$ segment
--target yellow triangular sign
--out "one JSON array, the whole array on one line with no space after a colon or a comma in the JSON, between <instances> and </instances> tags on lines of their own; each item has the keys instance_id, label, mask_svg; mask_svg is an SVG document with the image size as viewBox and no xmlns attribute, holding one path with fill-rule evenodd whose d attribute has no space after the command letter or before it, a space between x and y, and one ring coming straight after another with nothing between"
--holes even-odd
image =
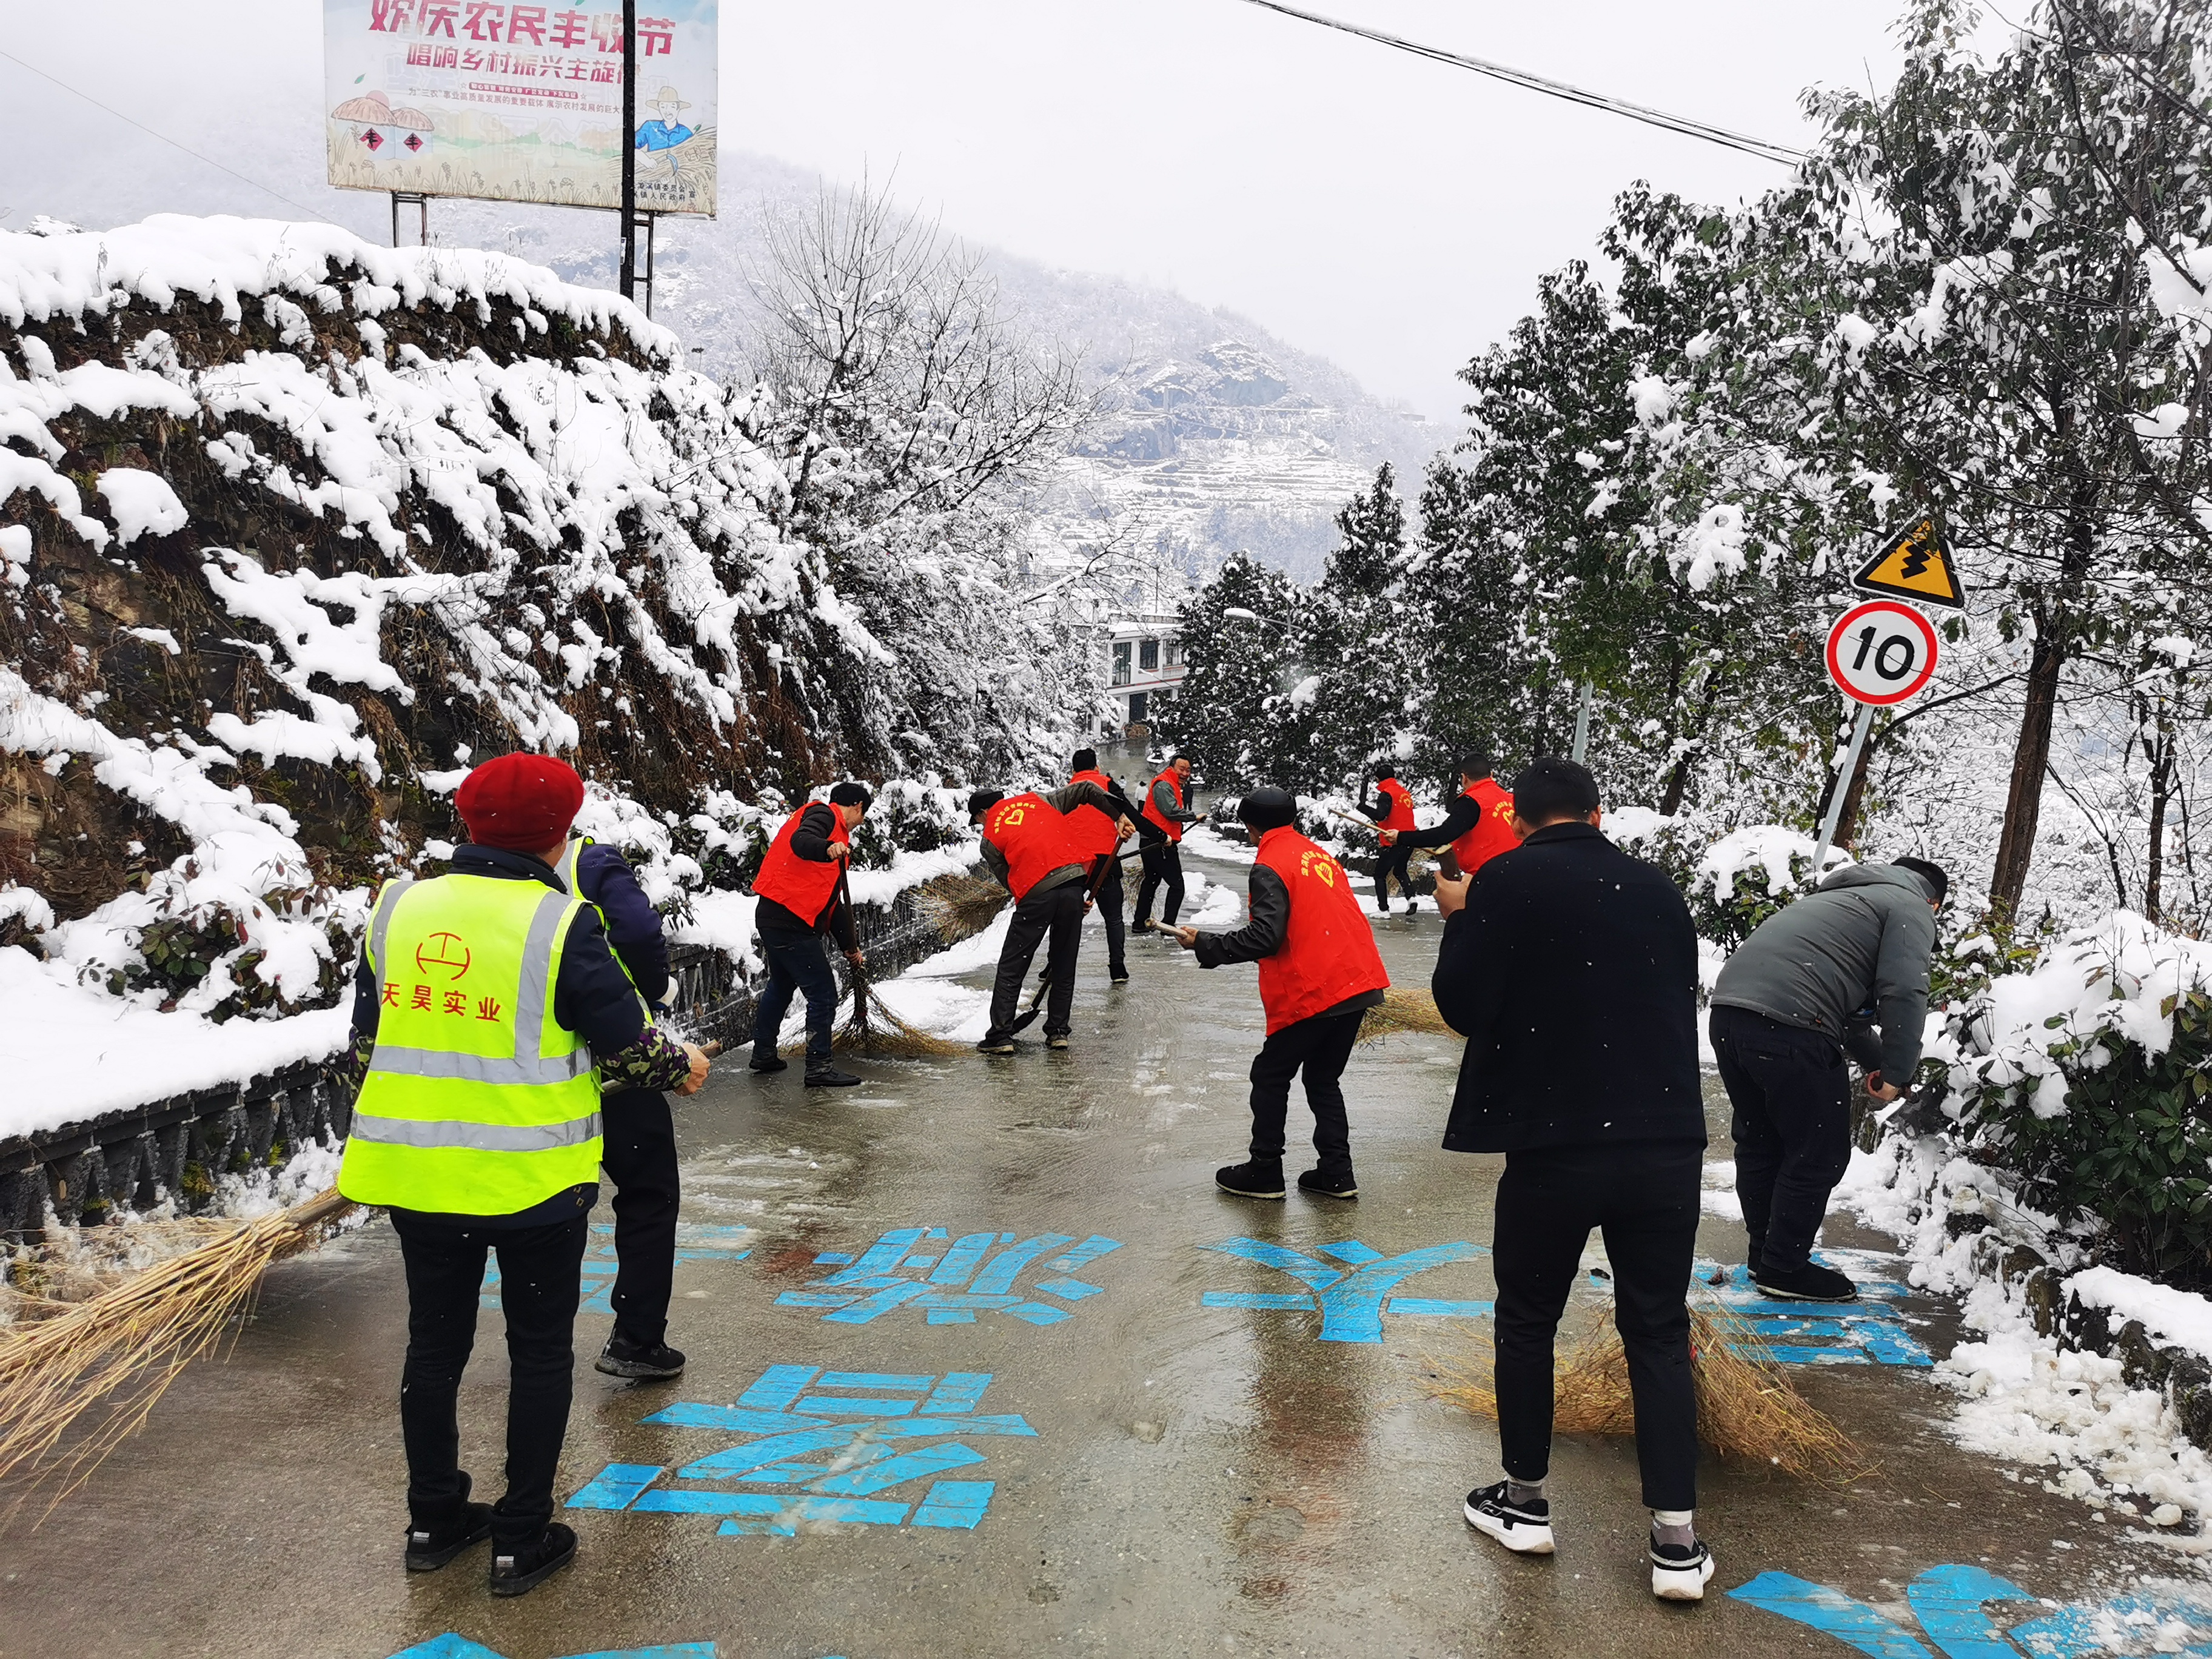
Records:
<instances>
[{"instance_id":1,"label":"yellow triangular sign","mask_svg":"<svg viewBox=\"0 0 2212 1659\"><path fill-rule=\"evenodd\" d=\"M1946 547L1931 516L1917 518L1890 538L1877 555L1863 566L1852 580L1852 586L1863 591L1941 606L1965 609L1965 592Z\"/></svg>"}]
</instances>

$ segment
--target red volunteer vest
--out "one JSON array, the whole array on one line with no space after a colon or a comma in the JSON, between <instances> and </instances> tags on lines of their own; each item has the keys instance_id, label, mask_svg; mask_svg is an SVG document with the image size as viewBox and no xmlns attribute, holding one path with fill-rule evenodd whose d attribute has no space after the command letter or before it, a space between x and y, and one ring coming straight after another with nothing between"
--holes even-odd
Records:
<instances>
[{"instance_id":1,"label":"red volunteer vest","mask_svg":"<svg viewBox=\"0 0 2212 1659\"><path fill-rule=\"evenodd\" d=\"M1492 779L1480 780L1462 794L1474 799L1481 808L1481 816L1474 830L1455 840L1450 848L1463 875L1471 877L1488 860L1520 845L1513 829L1513 796Z\"/></svg>"},{"instance_id":2,"label":"red volunteer vest","mask_svg":"<svg viewBox=\"0 0 2212 1659\"><path fill-rule=\"evenodd\" d=\"M1089 859L1072 823L1038 793L1029 793L1003 799L988 810L982 826L982 836L1005 856L1008 868L1008 886L1018 903L1042 878L1063 866L1087 865Z\"/></svg>"},{"instance_id":3,"label":"red volunteer vest","mask_svg":"<svg viewBox=\"0 0 2212 1659\"><path fill-rule=\"evenodd\" d=\"M1377 786L1378 793L1390 803L1389 812L1377 828L1395 832L1408 832L1417 829L1412 798L1408 788L1395 778L1381 781Z\"/></svg>"},{"instance_id":4,"label":"red volunteer vest","mask_svg":"<svg viewBox=\"0 0 2212 1659\"><path fill-rule=\"evenodd\" d=\"M1259 962L1259 981L1269 1035L1367 991L1387 988L1389 984L1370 927L1341 866L1314 842L1285 826L1266 834L1259 844L1256 861L1280 876L1290 895L1289 918L1284 941L1274 954Z\"/></svg>"},{"instance_id":5,"label":"red volunteer vest","mask_svg":"<svg viewBox=\"0 0 2212 1659\"><path fill-rule=\"evenodd\" d=\"M1165 831L1170 842L1181 842L1186 826L1182 823L1168 819L1159 814L1153 802L1152 787L1147 787L1142 814L1158 827ZM1186 800L1182 779L1170 767L1153 781L1154 787L1164 781L1170 786L1176 805L1179 810L1186 810Z\"/></svg>"},{"instance_id":6,"label":"red volunteer vest","mask_svg":"<svg viewBox=\"0 0 2212 1659\"><path fill-rule=\"evenodd\" d=\"M1071 832L1082 847L1087 860L1115 853L1121 841L1115 820L1096 807L1085 805L1064 817ZM1071 783L1091 783L1102 790L1108 790L1109 781L1105 774L1094 769L1076 772L1070 780Z\"/></svg>"},{"instance_id":7,"label":"red volunteer vest","mask_svg":"<svg viewBox=\"0 0 2212 1659\"><path fill-rule=\"evenodd\" d=\"M799 858L791 848L791 842L807 808L804 806L787 818L770 845L751 887L755 896L772 900L811 924L817 921L836 896L842 864L837 860L818 863ZM830 808L835 823L830 838L834 844L848 844L848 832L835 806Z\"/></svg>"}]
</instances>

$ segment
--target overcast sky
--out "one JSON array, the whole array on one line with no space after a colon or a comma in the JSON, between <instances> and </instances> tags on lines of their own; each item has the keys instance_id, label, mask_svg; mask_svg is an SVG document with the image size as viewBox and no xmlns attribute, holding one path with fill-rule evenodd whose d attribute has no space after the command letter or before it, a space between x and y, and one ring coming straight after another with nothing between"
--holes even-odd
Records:
<instances>
[{"instance_id":1,"label":"overcast sky","mask_svg":"<svg viewBox=\"0 0 2212 1659\"><path fill-rule=\"evenodd\" d=\"M969 236L1045 263L1142 278L1251 315L1290 341L1335 359L1376 392L1450 420L1459 404L1453 371L1527 310L1537 274L1590 250L1613 193L1632 180L1730 204L1780 180L1777 165L1552 100L1231 0L723 0L722 141L848 180L866 171ZM1897 0L1583 0L1571 7L1437 0L1301 0L1315 9L1781 142L1807 139L1797 100L1806 86L1886 84L1896 61L1888 31ZM231 0L214 8L159 0L0 1L0 47L340 222L380 235L383 204L319 186L320 9L309 0ZM0 202L18 228L35 211L68 216L88 176L183 210L285 211L275 202L0 61Z\"/></svg>"}]
</instances>

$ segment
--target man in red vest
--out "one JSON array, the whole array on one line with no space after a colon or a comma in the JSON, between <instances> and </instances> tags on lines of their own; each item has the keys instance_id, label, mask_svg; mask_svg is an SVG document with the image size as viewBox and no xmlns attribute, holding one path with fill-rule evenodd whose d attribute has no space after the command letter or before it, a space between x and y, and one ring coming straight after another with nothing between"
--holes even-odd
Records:
<instances>
[{"instance_id":1,"label":"man in red vest","mask_svg":"<svg viewBox=\"0 0 2212 1659\"><path fill-rule=\"evenodd\" d=\"M1462 791L1443 823L1428 830L1407 833L1385 830L1379 833L1383 846L1429 848L1449 846L1462 877L1471 878L1492 858L1521 844L1514 827L1512 795L1492 776L1493 761L1487 752L1477 750L1458 763Z\"/></svg>"},{"instance_id":2,"label":"man in red vest","mask_svg":"<svg viewBox=\"0 0 2212 1659\"><path fill-rule=\"evenodd\" d=\"M1108 945L1109 981L1116 986L1128 983L1125 947L1124 889L1120 855L1121 833L1115 820L1096 807L1081 805L1067 816L1092 860L1088 889L1103 917ZM1139 811L1127 799L1118 783L1099 768L1095 749L1085 747L1074 752L1071 783L1091 783L1113 796L1123 819L1134 820Z\"/></svg>"},{"instance_id":3,"label":"man in red vest","mask_svg":"<svg viewBox=\"0 0 2212 1659\"><path fill-rule=\"evenodd\" d=\"M1148 787L1141 817L1146 825L1142 876L1137 895L1133 933L1144 933L1152 929L1151 915L1154 896L1164 878L1167 888L1162 921L1172 928L1186 891L1178 847L1187 827L1204 818L1188 809L1188 783L1192 770L1189 758L1177 755Z\"/></svg>"},{"instance_id":4,"label":"man in red vest","mask_svg":"<svg viewBox=\"0 0 2212 1659\"><path fill-rule=\"evenodd\" d=\"M1366 1009L1381 1002L1389 981L1361 905L1340 864L1295 829L1292 797L1280 788L1263 787L1243 798L1240 816L1259 853L1249 879L1249 917L1244 927L1227 934L1201 934L1191 927L1177 928L1175 936L1204 969L1243 961L1256 961L1268 1034L1250 1070L1253 1127L1249 1162L1218 1170L1217 1186L1237 1196L1279 1200L1285 1196L1282 1163L1290 1085L1300 1069L1314 1118L1317 1166L1298 1177L1301 1190L1344 1200L1357 1197L1341 1079Z\"/></svg>"},{"instance_id":5,"label":"man in red vest","mask_svg":"<svg viewBox=\"0 0 2212 1659\"><path fill-rule=\"evenodd\" d=\"M854 969L866 963L854 936L850 907L843 901L850 833L864 818L872 799L866 787L854 781L834 786L826 802L811 802L787 817L769 847L751 888L757 899L756 924L769 980L757 1001L750 1067L755 1073L774 1073L787 1067L776 1051L781 1024L795 991L805 995L807 1010L806 1086L852 1087L864 1080L831 1065L831 1045L838 994L820 939L832 932Z\"/></svg>"},{"instance_id":6,"label":"man in red vest","mask_svg":"<svg viewBox=\"0 0 2212 1659\"><path fill-rule=\"evenodd\" d=\"M978 789L969 799L969 820L980 827L984 863L1014 896L1015 907L996 973L988 1030L977 1048L987 1054L1011 1054L1019 995L1039 944L1049 936L1047 1048L1067 1048L1081 927L1090 903L1086 884L1093 866L1079 830L1066 815L1091 807L1111 818L1116 842L1134 829L1112 796L1093 782L1077 781L1049 794Z\"/></svg>"},{"instance_id":7,"label":"man in red vest","mask_svg":"<svg viewBox=\"0 0 2212 1659\"><path fill-rule=\"evenodd\" d=\"M1417 908L1409 884L1408 869L1413 847L1396 839L1417 829L1411 792L1395 775L1395 765L1385 761L1374 768L1377 799L1372 806L1361 801L1358 809L1387 834L1375 877L1375 902L1377 915L1389 914L1388 884L1395 875L1408 915Z\"/></svg>"}]
</instances>

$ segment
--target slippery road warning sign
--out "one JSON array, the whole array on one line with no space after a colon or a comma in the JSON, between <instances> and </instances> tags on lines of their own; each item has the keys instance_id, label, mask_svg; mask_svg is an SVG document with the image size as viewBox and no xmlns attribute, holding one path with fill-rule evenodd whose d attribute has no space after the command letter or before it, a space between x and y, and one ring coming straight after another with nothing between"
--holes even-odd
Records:
<instances>
[{"instance_id":1,"label":"slippery road warning sign","mask_svg":"<svg viewBox=\"0 0 2212 1659\"><path fill-rule=\"evenodd\" d=\"M1955 609L1966 608L1965 591L1931 516L1920 516L1892 537L1852 579L1852 586L1864 592Z\"/></svg>"},{"instance_id":2,"label":"slippery road warning sign","mask_svg":"<svg viewBox=\"0 0 2212 1659\"><path fill-rule=\"evenodd\" d=\"M1903 702L1924 687L1936 670L1938 649L1936 633L1929 620L1910 606L1887 599L1867 602L1846 612L1834 625L1827 639L1825 660L1832 681L1849 696L1865 705L1886 706Z\"/></svg>"}]
</instances>

